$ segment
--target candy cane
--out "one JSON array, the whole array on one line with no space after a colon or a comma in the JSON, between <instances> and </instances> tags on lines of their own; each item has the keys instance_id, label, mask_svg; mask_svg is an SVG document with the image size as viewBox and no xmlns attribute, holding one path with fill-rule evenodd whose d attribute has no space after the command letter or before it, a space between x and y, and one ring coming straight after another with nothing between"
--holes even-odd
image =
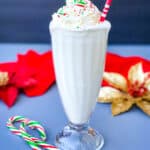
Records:
<instances>
[{"instance_id":1,"label":"candy cane","mask_svg":"<svg viewBox=\"0 0 150 150\"><path fill-rule=\"evenodd\" d=\"M42 147L42 149L51 150L59 150L59 149L52 145L50 145L46 143L45 142L46 138L46 134L44 129L40 124L39 122L31 120L28 119L23 117L24 116L16 116L9 118L9 119L7 123L7 126L10 131L14 134L19 136L23 138L32 149L33 150L41 150ZM38 132L40 136L40 138L38 138L34 137L26 132L25 127L27 126L31 129L36 129ZM20 128L18 129L13 125L16 122L20 122L21 124L20 123Z\"/></svg>"},{"instance_id":2,"label":"candy cane","mask_svg":"<svg viewBox=\"0 0 150 150\"><path fill-rule=\"evenodd\" d=\"M113 0L106 0L105 6L104 7L100 18L100 22L106 21L105 20L106 18L110 8L112 1Z\"/></svg>"}]
</instances>

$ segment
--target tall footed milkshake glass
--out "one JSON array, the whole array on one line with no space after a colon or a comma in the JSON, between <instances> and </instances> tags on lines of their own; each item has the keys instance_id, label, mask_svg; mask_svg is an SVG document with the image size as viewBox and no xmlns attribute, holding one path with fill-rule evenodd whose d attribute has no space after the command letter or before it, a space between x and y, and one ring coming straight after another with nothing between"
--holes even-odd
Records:
<instances>
[{"instance_id":1,"label":"tall footed milkshake glass","mask_svg":"<svg viewBox=\"0 0 150 150\"><path fill-rule=\"evenodd\" d=\"M59 27L55 27L51 21L50 26L50 30L52 39L52 43L53 55L56 77L57 83L61 98L63 106L69 121L68 125L57 135L56 140L56 146L61 150L100 150L104 144L104 140L102 136L96 131L89 126L89 120L92 112L93 112L97 99L98 94L100 87L100 83L102 79L103 72L105 60L105 55L107 46L107 42L109 31L111 26L109 22L106 21L97 25L87 29L75 30L71 30Z\"/></svg>"}]
</instances>

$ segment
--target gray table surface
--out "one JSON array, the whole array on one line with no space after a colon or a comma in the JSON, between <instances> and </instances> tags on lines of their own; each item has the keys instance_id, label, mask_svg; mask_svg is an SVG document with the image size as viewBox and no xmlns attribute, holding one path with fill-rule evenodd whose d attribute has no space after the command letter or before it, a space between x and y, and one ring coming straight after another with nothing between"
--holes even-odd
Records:
<instances>
[{"instance_id":1,"label":"gray table surface","mask_svg":"<svg viewBox=\"0 0 150 150\"><path fill-rule=\"evenodd\" d=\"M13 107L9 109L0 101L0 150L29 150L31 149L23 140L16 136L11 134L9 130L6 127L6 122L9 117L15 115L22 115L31 119L35 120L40 121L45 128L47 132L48 137L47 142L53 144L54 142L55 136L64 126L68 122L64 112L60 100L60 98L57 87L58 86L54 85L44 95L37 97L30 98L25 96L24 94L20 94L16 103ZM103 150L150 150L150 117L147 116L141 111L135 107L130 111L124 114L120 115L116 117L112 117L110 108L110 104L97 104L94 112L90 121L91 126L96 129L103 134L105 140L105 144ZM33 49L41 53L46 51L50 49L50 44L0 44L0 62L12 61L16 60L16 53L25 53L29 49ZM109 51L125 56L133 56L131 55L141 56L145 58L150 59L150 45L111 45L108 47Z\"/></svg>"}]
</instances>

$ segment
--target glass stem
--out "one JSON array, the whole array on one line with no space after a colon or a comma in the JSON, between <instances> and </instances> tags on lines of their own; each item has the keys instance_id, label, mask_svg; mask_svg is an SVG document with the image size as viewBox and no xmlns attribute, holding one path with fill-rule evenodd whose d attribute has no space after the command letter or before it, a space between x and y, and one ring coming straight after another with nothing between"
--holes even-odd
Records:
<instances>
[{"instance_id":1,"label":"glass stem","mask_svg":"<svg viewBox=\"0 0 150 150\"><path fill-rule=\"evenodd\" d=\"M89 122L82 124L76 124L69 122L68 126L72 129L77 131L86 130L88 129L89 123Z\"/></svg>"}]
</instances>

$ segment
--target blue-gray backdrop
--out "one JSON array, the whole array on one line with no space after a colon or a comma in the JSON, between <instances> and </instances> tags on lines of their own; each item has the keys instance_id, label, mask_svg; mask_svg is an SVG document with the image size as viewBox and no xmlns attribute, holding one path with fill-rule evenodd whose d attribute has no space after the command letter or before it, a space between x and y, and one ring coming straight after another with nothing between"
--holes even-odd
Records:
<instances>
[{"instance_id":1,"label":"blue-gray backdrop","mask_svg":"<svg viewBox=\"0 0 150 150\"><path fill-rule=\"evenodd\" d=\"M0 0L0 42L13 42L48 43L50 39L48 31L48 25L51 18L51 14L56 11L59 7L65 3L65 0ZM141 44L150 43L150 4L150 0L114 0L108 18L112 23L112 29L110 35L110 43L128 43L137 44L137 43ZM104 0L93 0L101 10L104 4Z\"/></svg>"}]
</instances>

